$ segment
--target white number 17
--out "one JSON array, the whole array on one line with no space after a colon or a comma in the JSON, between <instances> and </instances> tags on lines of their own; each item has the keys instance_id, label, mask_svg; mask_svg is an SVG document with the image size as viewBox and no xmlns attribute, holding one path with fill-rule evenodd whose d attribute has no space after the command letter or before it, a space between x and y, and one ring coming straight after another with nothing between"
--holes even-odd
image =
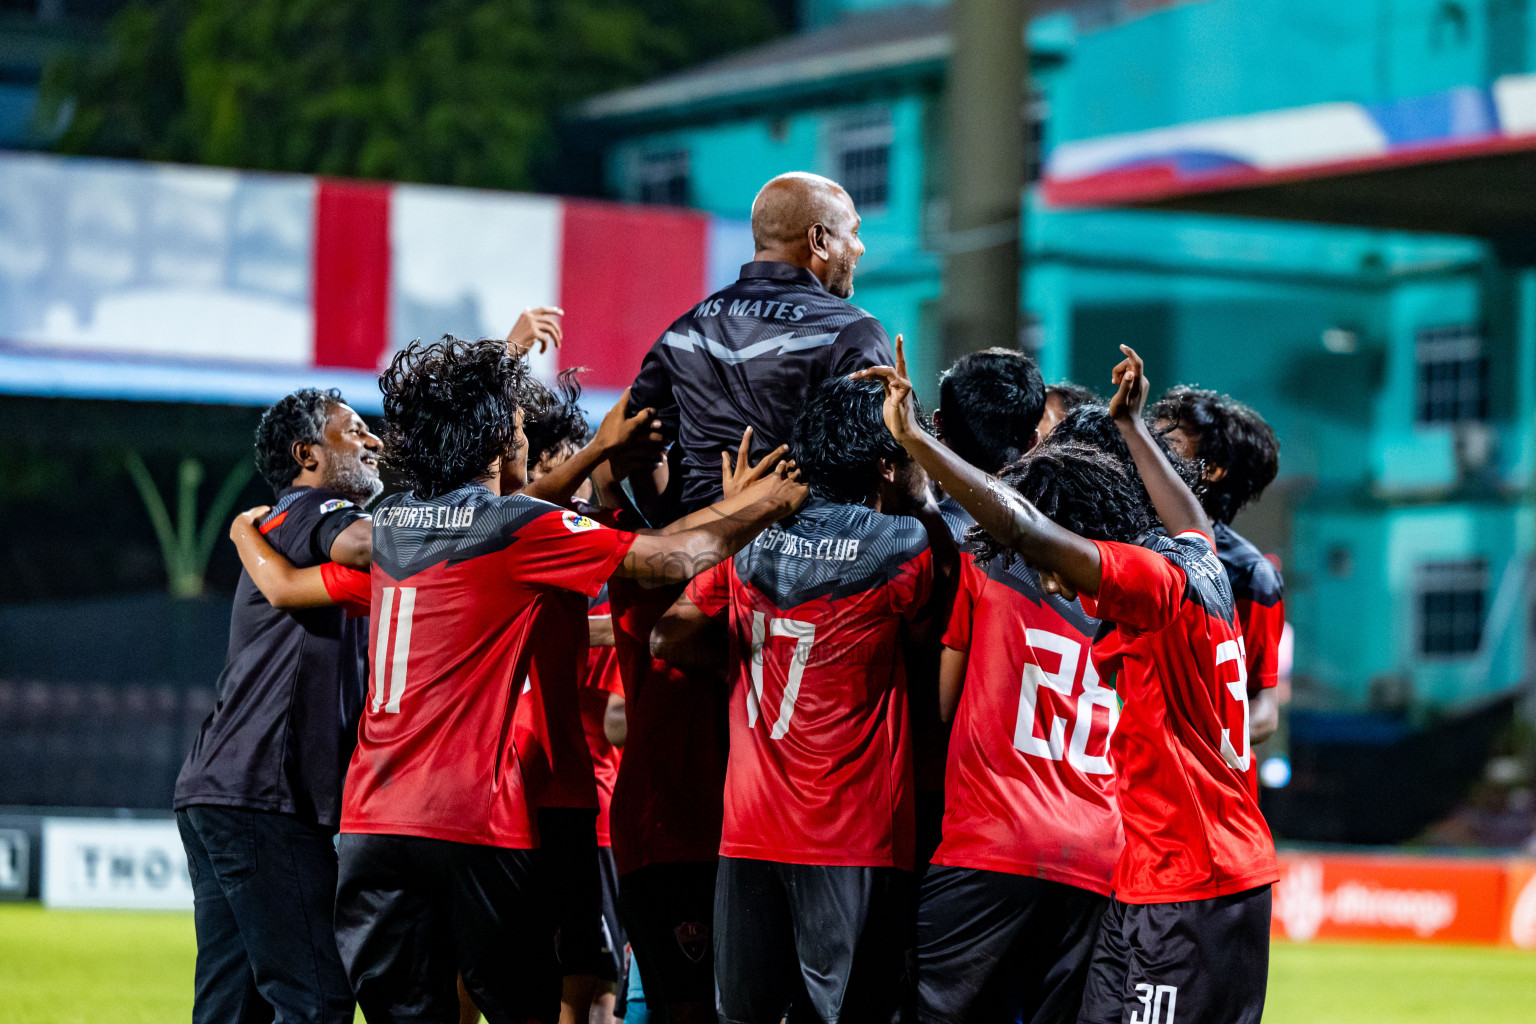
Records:
<instances>
[{"instance_id":1,"label":"white number 17","mask_svg":"<svg viewBox=\"0 0 1536 1024\"><path fill-rule=\"evenodd\" d=\"M785 618L767 619L763 612L753 612L750 666L750 685L746 697L749 728L754 728L760 715L760 703L762 698L765 651L769 637L792 637L796 642L781 700L778 715L770 731L770 739L779 740L787 733L798 698L803 675L815 637L816 627L814 623Z\"/></svg>"}]
</instances>

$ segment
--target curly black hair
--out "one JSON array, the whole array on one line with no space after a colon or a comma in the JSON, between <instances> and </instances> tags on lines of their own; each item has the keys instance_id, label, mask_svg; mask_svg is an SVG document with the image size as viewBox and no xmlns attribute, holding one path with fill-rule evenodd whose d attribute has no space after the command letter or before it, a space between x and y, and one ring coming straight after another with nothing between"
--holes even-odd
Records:
<instances>
[{"instance_id":1,"label":"curly black hair","mask_svg":"<svg viewBox=\"0 0 1536 1024\"><path fill-rule=\"evenodd\" d=\"M502 340L465 341L447 335L439 343L425 344L418 340L396 354L380 378L385 418L383 430L383 459L420 498L436 498L481 477L497 458L511 457L519 450L515 419L519 409L536 409L541 402L540 389L525 360L513 357Z\"/></svg>"},{"instance_id":2,"label":"curly black hair","mask_svg":"<svg viewBox=\"0 0 1536 1024\"><path fill-rule=\"evenodd\" d=\"M942 374L939 382L943 440L959 457L991 474L1019 458L1032 446L1045 405L1045 387L1035 360L1015 350L994 348L964 355Z\"/></svg>"},{"instance_id":3,"label":"curly black hair","mask_svg":"<svg viewBox=\"0 0 1536 1024\"><path fill-rule=\"evenodd\" d=\"M811 390L792 431L790 457L795 460L803 480L815 497L838 503L863 503L879 492L881 459L904 465L911 457L886 428L882 414L885 393L879 380L853 380L841 375L826 379Z\"/></svg>"},{"instance_id":4,"label":"curly black hair","mask_svg":"<svg viewBox=\"0 0 1536 1024\"><path fill-rule=\"evenodd\" d=\"M1158 525L1154 512L1139 479L1113 454L1079 441L1059 439L1055 431L1029 453L1004 469L999 478L1017 491L1057 525L1089 539L1133 543ZM974 525L966 535L978 563L985 565L994 558L1009 553L990 534Z\"/></svg>"},{"instance_id":5,"label":"curly black hair","mask_svg":"<svg viewBox=\"0 0 1536 1024\"><path fill-rule=\"evenodd\" d=\"M538 463L553 455L566 445L577 449L583 446L591 439L591 428L579 402L582 390L578 377L585 367L565 369L558 374L554 388L544 388L548 398L537 408L525 408L524 432L527 441L529 463Z\"/></svg>"},{"instance_id":6,"label":"curly black hair","mask_svg":"<svg viewBox=\"0 0 1536 1024\"><path fill-rule=\"evenodd\" d=\"M1128 446L1105 405L1092 404L1078 406L1065 416L1051 433L1050 440L1075 441L1108 453L1118 459L1137 485L1145 491ZM1190 489L1199 495L1202 487L1199 465L1191 460L1183 459L1160 434L1153 432L1154 439L1175 471Z\"/></svg>"},{"instance_id":7,"label":"curly black hair","mask_svg":"<svg viewBox=\"0 0 1536 1024\"><path fill-rule=\"evenodd\" d=\"M254 456L258 471L276 493L290 486L299 469L292 452L293 445L300 442L314 444L322 443L325 425L337 407L346 403L338 389L303 388L288 395L265 410L255 431Z\"/></svg>"},{"instance_id":8,"label":"curly black hair","mask_svg":"<svg viewBox=\"0 0 1536 1024\"><path fill-rule=\"evenodd\" d=\"M1149 409L1149 418L1165 430L1179 426L1196 441L1196 463L1203 467L1218 467L1224 471L1220 479L1207 481L1200 495L1205 511L1217 522L1228 523L1243 506L1260 496L1277 475L1280 445L1276 434L1257 411L1229 396L1209 390L1180 386L1171 389Z\"/></svg>"}]
</instances>

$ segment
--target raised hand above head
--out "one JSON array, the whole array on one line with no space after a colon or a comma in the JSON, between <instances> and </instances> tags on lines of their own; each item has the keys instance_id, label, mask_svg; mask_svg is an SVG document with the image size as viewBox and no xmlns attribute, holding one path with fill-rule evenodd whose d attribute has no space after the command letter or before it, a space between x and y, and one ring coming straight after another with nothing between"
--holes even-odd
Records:
<instances>
[{"instance_id":1,"label":"raised hand above head","mask_svg":"<svg viewBox=\"0 0 1536 1024\"><path fill-rule=\"evenodd\" d=\"M561 346L563 309L553 306L526 307L513 326L506 339L509 349L517 356L525 355L537 346L538 353L543 354L552 346L557 349Z\"/></svg>"}]
</instances>

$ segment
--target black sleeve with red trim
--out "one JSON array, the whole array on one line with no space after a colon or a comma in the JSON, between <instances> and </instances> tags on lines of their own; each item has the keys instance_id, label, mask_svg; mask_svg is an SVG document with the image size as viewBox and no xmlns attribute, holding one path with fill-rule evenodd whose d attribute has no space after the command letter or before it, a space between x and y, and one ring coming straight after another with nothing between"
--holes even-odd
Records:
<instances>
[{"instance_id":1,"label":"black sleeve with red trim","mask_svg":"<svg viewBox=\"0 0 1536 1024\"><path fill-rule=\"evenodd\" d=\"M258 527L270 545L296 567L304 568L330 561L330 548L340 534L353 524L370 518L366 512L351 501L326 490L311 489L286 495Z\"/></svg>"}]
</instances>

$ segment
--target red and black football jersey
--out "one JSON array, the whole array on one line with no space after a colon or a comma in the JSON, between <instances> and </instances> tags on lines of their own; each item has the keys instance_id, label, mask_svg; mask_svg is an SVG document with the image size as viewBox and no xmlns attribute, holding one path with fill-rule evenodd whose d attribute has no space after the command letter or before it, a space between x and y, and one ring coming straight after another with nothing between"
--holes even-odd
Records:
<instances>
[{"instance_id":1,"label":"red and black football jersey","mask_svg":"<svg viewBox=\"0 0 1536 1024\"><path fill-rule=\"evenodd\" d=\"M1227 573L1240 626L1244 637L1250 694L1278 685L1279 648L1284 629L1283 580L1274 563L1255 546L1226 524L1218 523L1213 530L1218 556Z\"/></svg>"},{"instance_id":2,"label":"red and black football jersey","mask_svg":"<svg viewBox=\"0 0 1536 1024\"><path fill-rule=\"evenodd\" d=\"M1227 576L1208 537L1190 532L1173 539L1157 532L1138 545L1097 541L1103 575L1098 594L1081 598L1084 609L1114 628L1101 629L1093 649L1100 676L1121 697L1122 711L1111 744L1126 845L1114 874L1115 897L1124 903L1142 904L1205 899L1243 891L1278 879L1272 838L1244 777L1250 763L1247 662Z\"/></svg>"},{"instance_id":3,"label":"red and black football jersey","mask_svg":"<svg viewBox=\"0 0 1536 1024\"><path fill-rule=\"evenodd\" d=\"M352 617L369 616L372 594L371 573L355 569L349 566L333 562L326 562L321 567L322 580L328 595L335 604L341 607Z\"/></svg>"},{"instance_id":4,"label":"red and black football jersey","mask_svg":"<svg viewBox=\"0 0 1536 1024\"><path fill-rule=\"evenodd\" d=\"M952 726L940 717L938 693L939 651L934 648L916 647L908 651L909 692L911 704L915 787L919 792L941 796L945 787L945 771ZM946 496L937 504L944 522L959 549L960 573L963 581L965 567L973 563L973 555L966 549L965 534L976 521L952 498Z\"/></svg>"},{"instance_id":5,"label":"red and black football jersey","mask_svg":"<svg viewBox=\"0 0 1536 1024\"><path fill-rule=\"evenodd\" d=\"M587 600L579 593L549 594L550 614L560 617L563 633L582 642L583 648L577 657L576 686L546 686L539 673L529 673L514 717L513 740L522 763L529 800L538 808L600 809L593 764L582 721L580 687L585 680L589 652L585 649ZM565 606L557 610L552 606L562 601Z\"/></svg>"},{"instance_id":6,"label":"red and black football jersey","mask_svg":"<svg viewBox=\"0 0 1536 1024\"><path fill-rule=\"evenodd\" d=\"M595 779L599 813L596 829L599 846L611 846L610 817L612 795L622 759L622 750L609 742L604 726L609 698L613 694L624 695L616 648L612 646L594 646L589 648L585 673L579 693L581 723L589 752ZM589 601L588 618L611 616L611 604L607 585L601 592Z\"/></svg>"},{"instance_id":7,"label":"red and black football jersey","mask_svg":"<svg viewBox=\"0 0 1536 1024\"><path fill-rule=\"evenodd\" d=\"M1042 878L1109 895L1112 872L1124 844L1109 745L1120 712L1114 691L1102 685L1089 653L1100 623L1086 615L1079 604L1043 592L1038 574L1013 555L1002 555L983 568L967 559L943 645L968 654L965 680L951 735L946 775L943 838L933 863Z\"/></svg>"},{"instance_id":8,"label":"red and black football jersey","mask_svg":"<svg viewBox=\"0 0 1536 1024\"><path fill-rule=\"evenodd\" d=\"M1218 556L1227 572L1233 593L1235 607L1245 646L1250 697L1267 688L1278 686L1279 651L1284 630L1283 579L1273 562L1227 524L1217 523L1214 530ZM1250 788L1256 794L1258 790L1258 765L1255 757L1250 762L1247 774Z\"/></svg>"},{"instance_id":9,"label":"red and black football jersey","mask_svg":"<svg viewBox=\"0 0 1536 1024\"><path fill-rule=\"evenodd\" d=\"M724 699L717 677L712 672L680 668L650 656L649 641L653 626L683 591L682 585L646 589L631 580L614 578L609 585L616 655L626 703L626 742L610 808L610 833L617 871L623 876L651 864L714 862L720 843L725 770Z\"/></svg>"},{"instance_id":10,"label":"red and black football jersey","mask_svg":"<svg viewBox=\"0 0 1536 1024\"><path fill-rule=\"evenodd\" d=\"M537 787L515 744L514 716L525 684L574 697L587 646L585 607L577 595L596 595L632 545L634 535L609 529L581 515L522 495L497 496L476 483L429 501L406 494L387 497L375 511L373 529L371 672L369 695L346 784L342 832L417 836L512 848L537 846L533 793Z\"/></svg>"},{"instance_id":11,"label":"red and black football jersey","mask_svg":"<svg viewBox=\"0 0 1536 1024\"><path fill-rule=\"evenodd\" d=\"M785 863L912 868L915 844L910 726L902 641L903 624L921 612L932 585L932 562L924 527L914 518L881 514L864 507L813 500L792 518L768 530L730 560L697 577L688 587L689 598L708 615L730 614L730 752L720 855Z\"/></svg>"}]
</instances>

